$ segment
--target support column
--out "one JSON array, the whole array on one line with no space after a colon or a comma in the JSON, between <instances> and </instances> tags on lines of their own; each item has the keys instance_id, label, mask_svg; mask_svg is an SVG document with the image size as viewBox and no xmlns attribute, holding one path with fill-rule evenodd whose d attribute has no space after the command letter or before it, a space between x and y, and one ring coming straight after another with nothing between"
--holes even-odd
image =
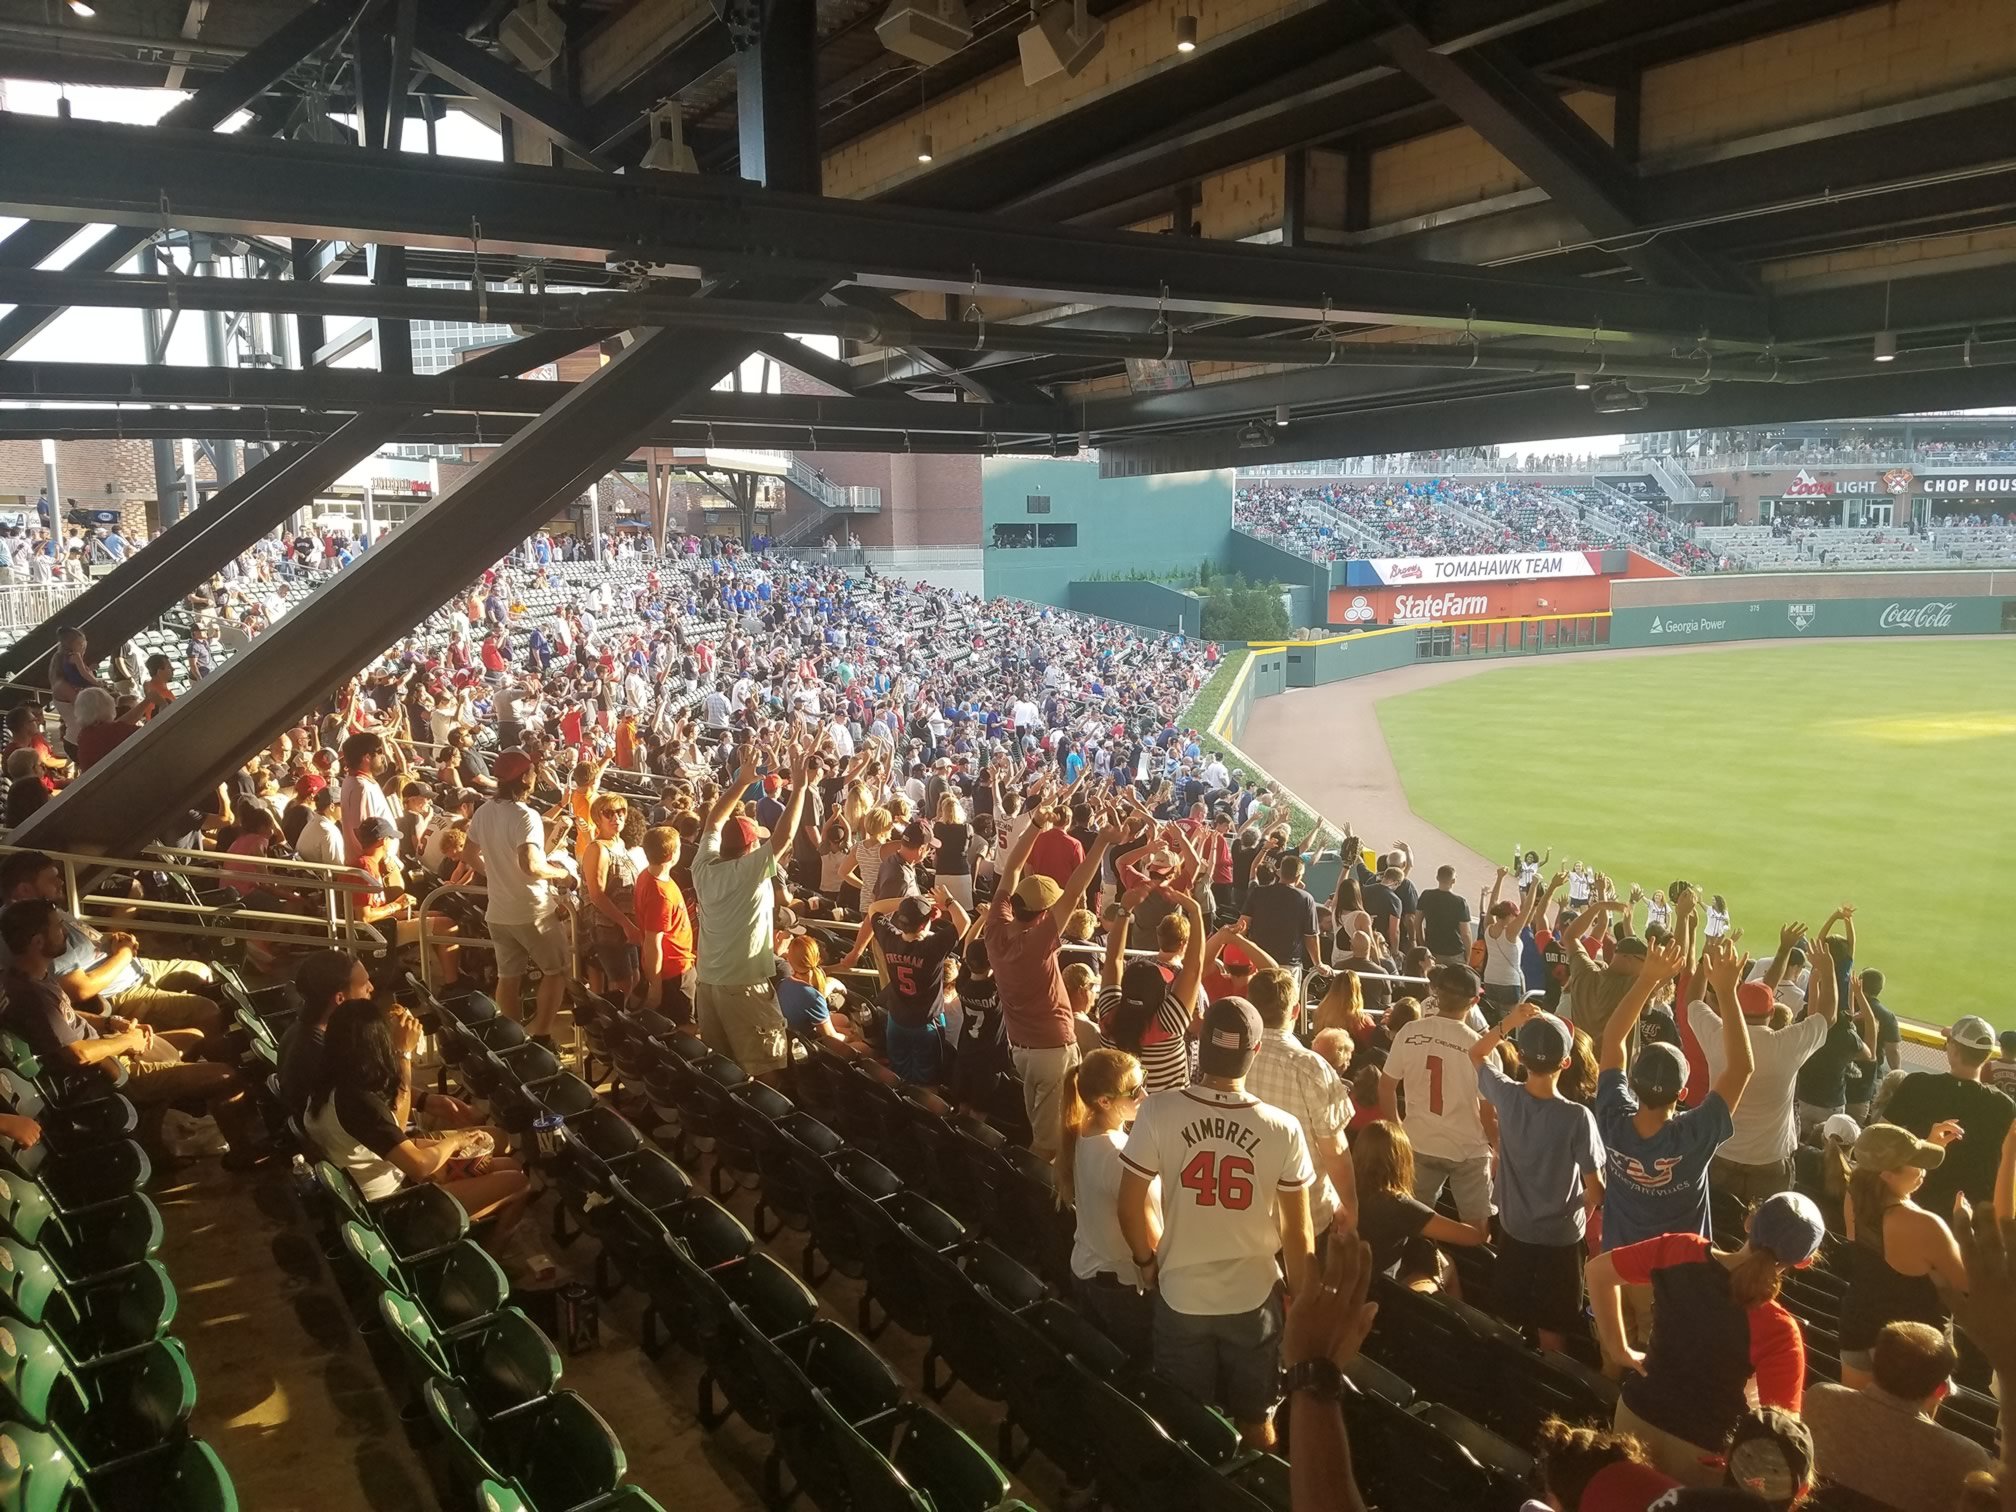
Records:
<instances>
[{"instance_id":1,"label":"support column","mask_svg":"<svg viewBox=\"0 0 2016 1512\"><path fill-rule=\"evenodd\" d=\"M816 150L818 82L816 71L817 7L802 0L732 0L729 18L739 48L736 56L740 175L778 189L814 194L821 193L820 160Z\"/></svg>"},{"instance_id":2,"label":"support column","mask_svg":"<svg viewBox=\"0 0 2016 1512\"><path fill-rule=\"evenodd\" d=\"M245 752L264 744L377 650L396 641L463 584L512 549L536 525L624 457L665 416L701 396L751 349L747 336L653 329L484 460L453 492L425 507L381 546L335 577L273 628L38 812L12 838L17 845L112 855L130 854L232 770Z\"/></svg>"},{"instance_id":3,"label":"support column","mask_svg":"<svg viewBox=\"0 0 2016 1512\"><path fill-rule=\"evenodd\" d=\"M136 552L52 617L0 652L0 678L32 672L36 678L55 648L58 625L81 627L100 656L106 654L160 615L161 611L282 522L399 431L412 415L404 409L364 411L320 443L285 448L213 496L208 506L188 511L143 551Z\"/></svg>"},{"instance_id":4,"label":"support column","mask_svg":"<svg viewBox=\"0 0 2016 1512\"><path fill-rule=\"evenodd\" d=\"M590 537L591 558L598 564L603 561L602 536L602 521L600 503L600 479L590 484L587 491L588 505L588 525Z\"/></svg>"}]
</instances>

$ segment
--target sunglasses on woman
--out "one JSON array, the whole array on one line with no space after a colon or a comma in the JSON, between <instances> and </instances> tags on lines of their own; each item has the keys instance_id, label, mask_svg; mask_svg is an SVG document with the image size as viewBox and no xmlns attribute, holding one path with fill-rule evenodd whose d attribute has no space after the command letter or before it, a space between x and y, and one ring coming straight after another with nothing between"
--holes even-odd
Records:
<instances>
[{"instance_id":1,"label":"sunglasses on woman","mask_svg":"<svg viewBox=\"0 0 2016 1512\"><path fill-rule=\"evenodd\" d=\"M1136 1083L1130 1086L1120 1089L1119 1096L1128 1101L1139 1101L1145 1097L1146 1091L1144 1083Z\"/></svg>"}]
</instances>

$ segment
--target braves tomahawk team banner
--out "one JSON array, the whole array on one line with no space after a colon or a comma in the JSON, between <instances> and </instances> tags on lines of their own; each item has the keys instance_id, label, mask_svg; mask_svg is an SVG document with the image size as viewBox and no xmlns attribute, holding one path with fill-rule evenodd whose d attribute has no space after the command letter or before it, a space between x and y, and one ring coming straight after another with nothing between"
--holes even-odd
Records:
<instances>
[{"instance_id":1,"label":"braves tomahawk team banner","mask_svg":"<svg viewBox=\"0 0 2016 1512\"><path fill-rule=\"evenodd\" d=\"M1592 552L1568 552L1362 559L1349 563L1347 579L1350 586L1399 586L1597 576L1600 570Z\"/></svg>"}]
</instances>

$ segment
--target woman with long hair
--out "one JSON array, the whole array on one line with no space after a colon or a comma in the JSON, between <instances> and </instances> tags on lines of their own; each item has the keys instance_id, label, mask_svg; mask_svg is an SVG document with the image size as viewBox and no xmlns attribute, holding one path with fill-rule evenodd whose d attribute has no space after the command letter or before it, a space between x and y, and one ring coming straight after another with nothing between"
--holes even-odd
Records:
<instances>
[{"instance_id":1,"label":"woman with long hair","mask_svg":"<svg viewBox=\"0 0 2016 1512\"><path fill-rule=\"evenodd\" d=\"M1060 1098L1061 1132L1055 1163L1060 1200L1076 1207L1076 1227L1071 1261L1078 1301L1101 1329L1135 1359L1149 1358L1154 1301L1142 1287L1117 1215L1126 1129L1137 1114L1147 1090L1140 1061L1126 1052L1102 1047L1067 1069ZM1151 1231L1158 1243L1161 1225L1156 1185L1150 1184Z\"/></svg>"},{"instance_id":2,"label":"woman with long hair","mask_svg":"<svg viewBox=\"0 0 2016 1512\"><path fill-rule=\"evenodd\" d=\"M845 988L823 971L823 954L818 940L809 934L790 937L784 956L788 975L777 982L778 1005L790 1030L801 1035L817 1035L860 1048L861 1040L850 1022L836 1017L832 1010Z\"/></svg>"},{"instance_id":3,"label":"woman with long hair","mask_svg":"<svg viewBox=\"0 0 2016 1512\"><path fill-rule=\"evenodd\" d=\"M1454 1275L1435 1245L1481 1246L1489 1240L1486 1228L1441 1215L1414 1197L1415 1164L1412 1144L1400 1123L1377 1119L1360 1128L1351 1138L1352 1161L1357 1185L1360 1235L1372 1246L1374 1265L1416 1291L1454 1290Z\"/></svg>"},{"instance_id":4,"label":"woman with long hair","mask_svg":"<svg viewBox=\"0 0 2016 1512\"><path fill-rule=\"evenodd\" d=\"M1191 1082L1189 1032L1198 1012L1198 987L1203 971L1204 944L1200 903L1190 894L1181 893L1174 898L1182 913L1166 916L1162 923L1181 922L1186 925L1181 944L1183 955L1171 978L1157 959L1125 957L1131 916L1125 905L1117 901L1108 905L1106 954L1102 970L1102 989L1093 1009L1103 1044L1139 1057L1146 1070L1146 1084L1150 1092L1182 1089Z\"/></svg>"},{"instance_id":5,"label":"woman with long hair","mask_svg":"<svg viewBox=\"0 0 2016 1512\"><path fill-rule=\"evenodd\" d=\"M1746 1243L1735 1251L1720 1250L1698 1233L1668 1233L1598 1255L1586 1268L1593 1309L1605 1360L1622 1375L1622 1392L1613 1425L1643 1441L1654 1465L1686 1486L1711 1487L1720 1483L1722 1468L1703 1464L1720 1450L1749 1406L1753 1384L1757 1405L1800 1410L1806 1359L1800 1325L1777 1299L1785 1271L1809 1264L1826 1236L1818 1207L1802 1194L1781 1191L1750 1213ZM1650 1284L1656 1299L1649 1346L1642 1354L1626 1338L1622 1290L1625 1284Z\"/></svg>"},{"instance_id":6,"label":"woman with long hair","mask_svg":"<svg viewBox=\"0 0 2016 1512\"><path fill-rule=\"evenodd\" d=\"M1922 1140L1899 1126L1880 1122L1863 1129L1851 1148L1844 1218L1844 1234L1851 1242L1838 1253L1848 1283L1841 1302L1839 1333L1843 1385L1856 1390L1873 1380L1873 1352L1877 1334L1890 1322L1920 1322L1944 1330L1952 1317L1940 1291L1966 1292L1967 1278L1964 1260L1944 1219L1912 1201L1928 1172L1943 1163L1945 1147L1960 1135L1957 1123L1935 1125L1932 1141Z\"/></svg>"},{"instance_id":7,"label":"woman with long hair","mask_svg":"<svg viewBox=\"0 0 2016 1512\"><path fill-rule=\"evenodd\" d=\"M325 1157L349 1173L368 1202L391 1196L410 1182L431 1182L456 1197L474 1222L493 1220L479 1240L492 1250L524 1213L533 1196L521 1162L496 1152L504 1140L499 1130L465 1127L433 1134L409 1134L412 1056L421 1034L417 1021L400 1010L397 1017L369 998L341 1002L329 1016L303 1125Z\"/></svg>"},{"instance_id":8,"label":"woman with long hair","mask_svg":"<svg viewBox=\"0 0 2016 1512\"><path fill-rule=\"evenodd\" d=\"M1364 907L1360 883L1347 870L1340 877L1331 905L1334 933L1333 961L1342 961L1350 956L1352 943L1360 932L1371 930L1371 916Z\"/></svg>"},{"instance_id":9,"label":"woman with long hair","mask_svg":"<svg viewBox=\"0 0 2016 1512\"><path fill-rule=\"evenodd\" d=\"M1354 972L1340 971L1328 977L1327 986L1314 1010L1313 1025L1317 1033L1336 1028L1348 1033L1356 1047L1370 1043L1379 1026L1379 1020L1367 1009L1359 979Z\"/></svg>"},{"instance_id":10,"label":"woman with long hair","mask_svg":"<svg viewBox=\"0 0 2016 1512\"><path fill-rule=\"evenodd\" d=\"M933 832L937 844L935 852L937 879L952 899L970 913L973 905L971 868L968 856L971 833L964 808L955 792L948 790L939 796L934 817Z\"/></svg>"}]
</instances>

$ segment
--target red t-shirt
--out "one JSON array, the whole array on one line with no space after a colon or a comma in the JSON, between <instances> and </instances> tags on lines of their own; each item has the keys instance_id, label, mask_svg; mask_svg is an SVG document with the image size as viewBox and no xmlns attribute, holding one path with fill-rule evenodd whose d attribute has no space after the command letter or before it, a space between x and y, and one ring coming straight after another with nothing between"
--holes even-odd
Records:
<instances>
[{"instance_id":1,"label":"red t-shirt","mask_svg":"<svg viewBox=\"0 0 2016 1512\"><path fill-rule=\"evenodd\" d=\"M662 963L660 979L671 980L684 975L694 962L694 951L692 923L681 888L668 877L662 879L645 870L639 873L633 893L633 904L637 924L644 934L661 936Z\"/></svg>"},{"instance_id":2,"label":"red t-shirt","mask_svg":"<svg viewBox=\"0 0 2016 1512\"><path fill-rule=\"evenodd\" d=\"M1062 888L1084 858L1083 846L1067 832L1056 828L1049 828L1041 832L1033 843L1026 861L1027 871L1047 876Z\"/></svg>"}]
</instances>

